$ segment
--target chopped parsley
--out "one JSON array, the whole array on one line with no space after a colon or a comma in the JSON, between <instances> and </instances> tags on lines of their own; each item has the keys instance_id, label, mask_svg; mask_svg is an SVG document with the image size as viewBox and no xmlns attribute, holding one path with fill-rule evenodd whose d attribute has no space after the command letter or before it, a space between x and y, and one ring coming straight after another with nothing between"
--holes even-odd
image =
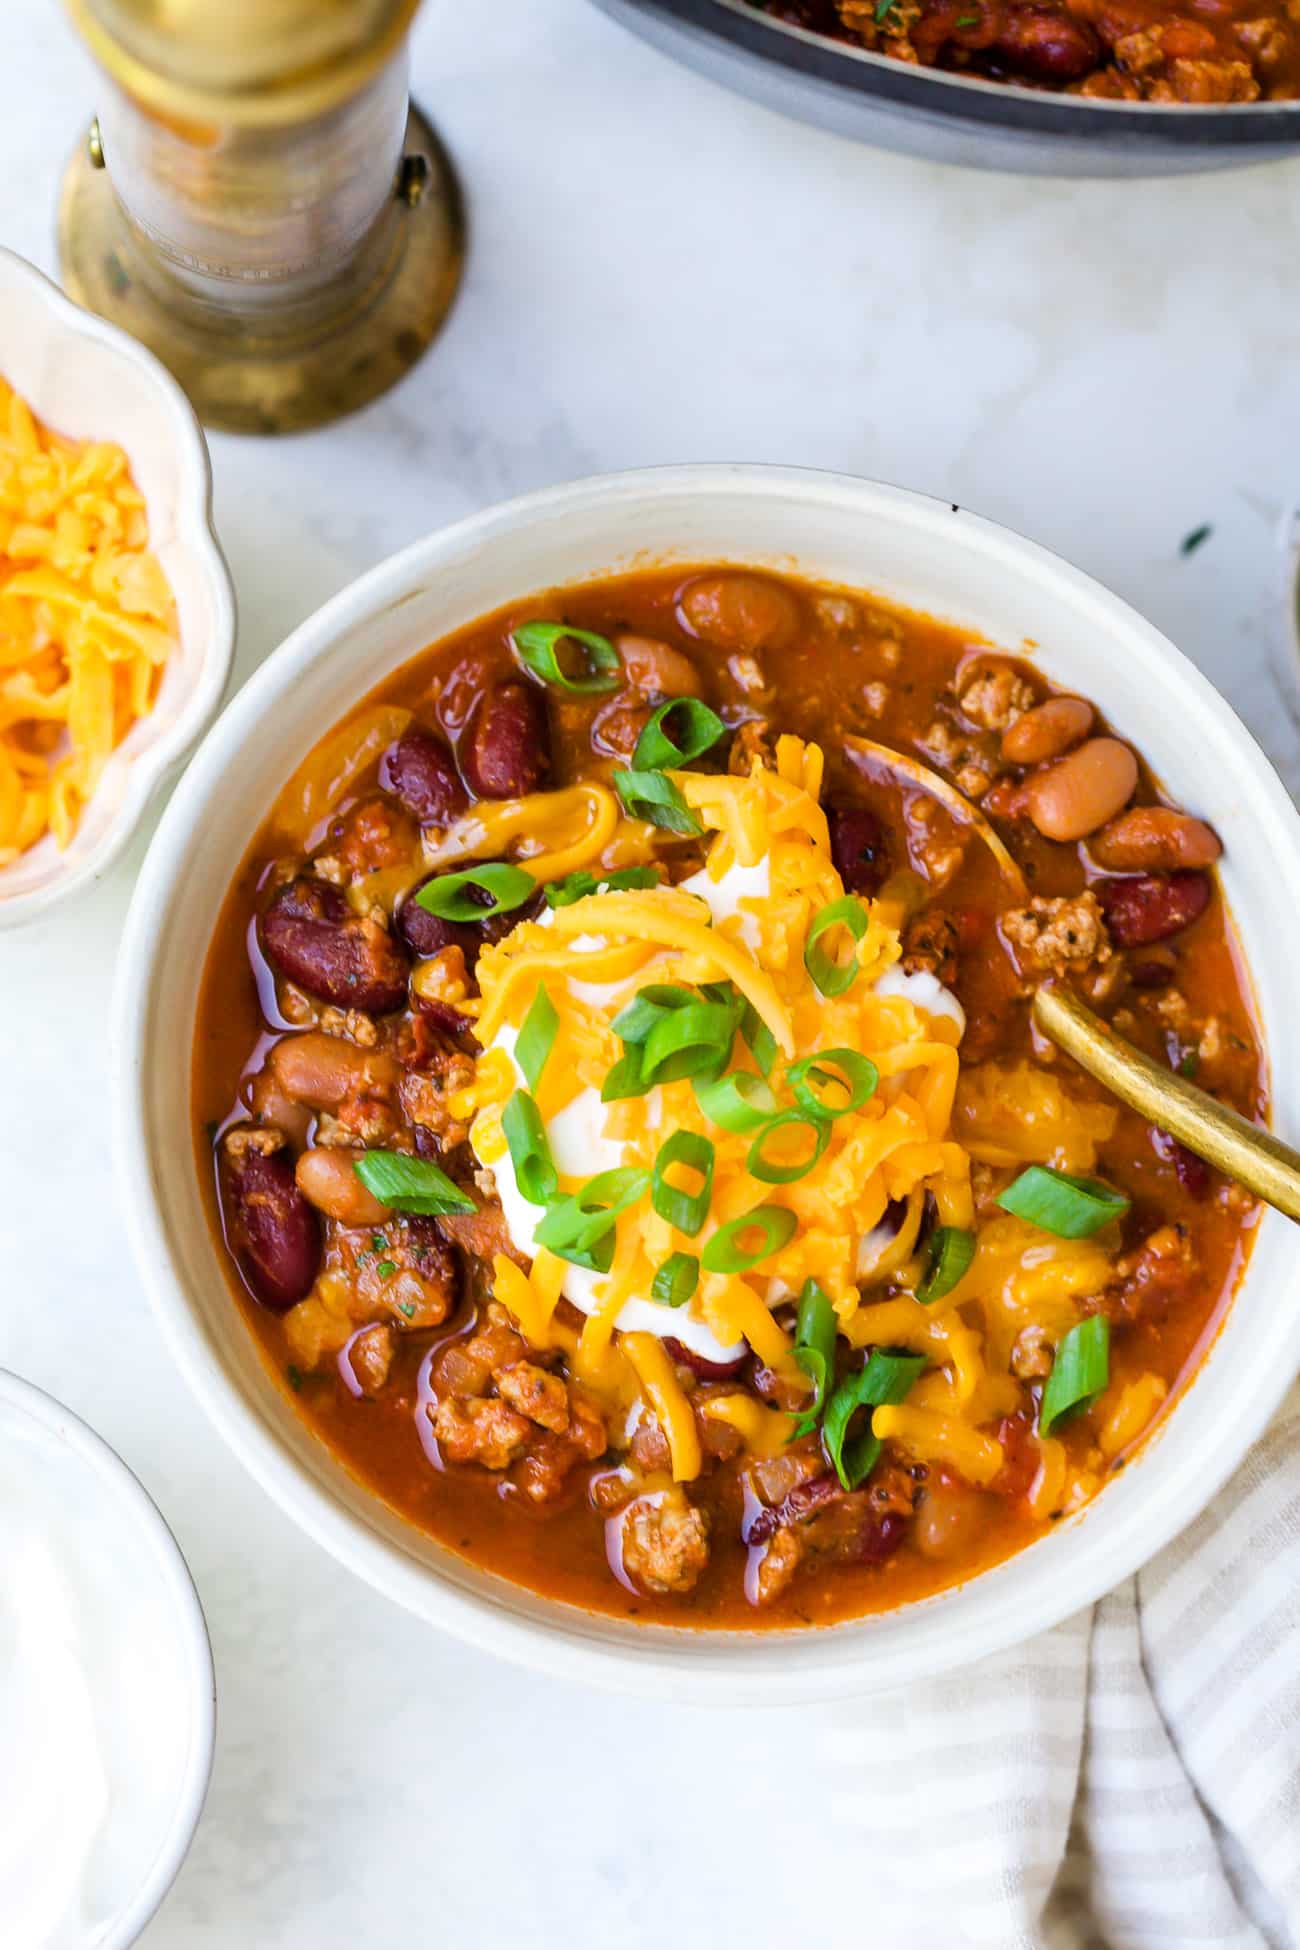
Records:
<instances>
[{"instance_id":1,"label":"chopped parsley","mask_svg":"<svg viewBox=\"0 0 1300 1950\"><path fill-rule=\"evenodd\" d=\"M1180 545L1180 554L1184 557L1191 556L1207 541L1213 532L1213 525L1205 522L1185 535Z\"/></svg>"},{"instance_id":2,"label":"chopped parsley","mask_svg":"<svg viewBox=\"0 0 1300 1950\"><path fill-rule=\"evenodd\" d=\"M397 1270L396 1264L390 1260L384 1259L377 1263L376 1270L380 1278L386 1280L394 1274Z\"/></svg>"},{"instance_id":3,"label":"chopped parsley","mask_svg":"<svg viewBox=\"0 0 1300 1950\"><path fill-rule=\"evenodd\" d=\"M398 1305L398 1311L408 1320L414 1316L416 1310L414 1304L409 1302L400 1302Z\"/></svg>"},{"instance_id":4,"label":"chopped parsley","mask_svg":"<svg viewBox=\"0 0 1300 1950\"><path fill-rule=\"evenodd\" d=\"M381 1233L373 1233L371 1239L372 1246L376 1252L384 1252L388 1250L389 1243L386 1237Z\"/></svg>"},{"instance_id":5,"label":"chopped parsley","mask_svg":"<svg viewBox=\"0 0 1300 1950\"><path fill-rule=\"evenodd\" d=\"M290 1363L286 1370L286 1377L292 1390L300 1393L303 1383L303 1377L301 1372L295 1364Z\"/></svg>"},{"instance_id":6,"label":"chopped parsley","mask_svg":"<svg viewBox=\"0 0 1300 1950\"><path fill-rule=\"evenodd\" d=\"M1179 1075L1189 1080L1195 1078L1199 1065L1199 1052L1195 1049L1188 1049L1182 1056L1177 1066Z\"/></svg>"}]
</instances>

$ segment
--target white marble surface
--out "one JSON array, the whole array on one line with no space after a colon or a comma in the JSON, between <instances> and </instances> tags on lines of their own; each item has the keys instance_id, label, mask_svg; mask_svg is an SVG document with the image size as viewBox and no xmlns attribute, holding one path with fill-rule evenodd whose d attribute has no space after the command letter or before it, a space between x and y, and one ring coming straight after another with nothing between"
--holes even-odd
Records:
<instances>
[{"instance_id":1,"label":"white marble surface","mask_svg":"<svg viewBox=\"0 0 1300 1950\"><path fill-rule=\"evenodd\" d=\"M1274 675L1278 521L1300 489L1294 325L1300 308L1300 163L1173 184L1076 185L962 174L859 150L723 95L625 36L581 0L430 1L415 33L415 83L463 168L474 222L468 279L448 331L420 369L391 397L333 431L275 444L214 438L217 518L240 592L242 676L316 603L384 554L433 525L517 491L594 470L692 458L797 461L878 475L962 501L1055 546L1139 604L1213 675L1293 782L1300 782L1300 744ZM472 1944L711 1945L722 1929L759 1947L827 1937L845 1924L845 1879L869 1868L869 1850L835 1823L839 1792L806 1717L675 1713L536 1682L433 1634L351 1580L266 1504L198 1414L165 1358L129 1261L109 1170L104 998L140 846L79 910L0 943L5 1105L0 1131L0 1362L61 1394L133 1463L175 1526L207 1605L219 1672L220 1736L211 1797L191 1859L145 1942L148 1950ZM50 269L57 170L93 104L93 77L51 0L9 0L0 128L0 239ZM1206 521L1214 534L1187 560L1179 538Z\"/></svg>"}]
</instances>

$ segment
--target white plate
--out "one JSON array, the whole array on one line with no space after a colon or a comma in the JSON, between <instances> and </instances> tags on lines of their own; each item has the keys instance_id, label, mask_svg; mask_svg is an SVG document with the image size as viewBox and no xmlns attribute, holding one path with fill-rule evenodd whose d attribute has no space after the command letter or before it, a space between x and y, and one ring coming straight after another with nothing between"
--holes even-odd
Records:
<instances>
[{"instance_id":1,"label":"white plate","mask_svg":"<svg viewBox=\"0 0 1300 1950\"><path fill-rule=\"evenodd\" d=\"M209 1229L191 1153L188 1064L202 964L220 903L268 805L299 760L357 699L429 642L529 592L651 562L759 563L882 593L1035 656L1053 681L1089 696L1139 746L1174 798L1212 821L1226 842L1223 881L1251 968L1272 1064L1277 1128L1294 1141L1300 1105L1300 1039L1294 1033L1295 968L1300 964L1300 820L1270 766L1224 701L1166 639L1114 595L1046 551L949 504L850 478L773 467L681 467L579 482L499 507L420 542L353 584L300 627L252 679L210 733L168 808L142 873L124 939L115 1012L118 1161L139 1267L175 1356L227 1441L279 1504L352 1570L432 1622L541 1670L634 1690L722 1703L795 1701L886 1687L974 1659L1057 1622L1123 1578L1195 1517L1263 1428L1300 1362L1295 1233L1276 1213L1263 1217L1248 1275L1206 1362L1159 1434L1089 1508L1004 1564L945 1594L876 1618L810 1632L702 1633L599 1617L548 1601L460 1560L385 1508L317 1441L272 1380L231 1296Z\"/></svg>"},{"instance_id":2,"label":"white plate","mask_svg":"<svg viewBox=\"0 0 1300 1950\"><path fill-rule=\"evenodd\" d=\"M212 1660L203 1615L183 1557L155 1506L122 1461L72 1412L17 1377L0 1370L0 1533L7 1539L6 1572L21 1572L0 1591L0 1685L12 1710L41 1722L40 1748L5 1754L0 1780L12 1764L21 1768L21 1804L15 1799L0 1837L0 1903L5 1903L5 1941L15 1950L34 1950L31 1930L48 1950L127 1950L155 1913L185 1857L203 1806L213 1754L215 1697ZM12 1694L14 1660L25 1698Z\"/></svg>"},{"instance_id":3,"label":"white plate","mask_svg":"<svg viewBox=\"0 0 1300 1950\"><path fill-rule=\"evenodd\" d=\"M167 664L154 708L135 724L114 754L68 848L61 853L49 835L0 872L0 927L26 922L103 875L118 858L166 774L191 748L218 708L232 664L236 611L230 578L211 525L211 478L204 435L184 393L159 362L126 334L73 304L45 277L16 255L0 248L0 373L50 429L76 440L103 440L123 446L147 506L151 543L176 598L181 640Z\"/></svg>"}]
</instances>

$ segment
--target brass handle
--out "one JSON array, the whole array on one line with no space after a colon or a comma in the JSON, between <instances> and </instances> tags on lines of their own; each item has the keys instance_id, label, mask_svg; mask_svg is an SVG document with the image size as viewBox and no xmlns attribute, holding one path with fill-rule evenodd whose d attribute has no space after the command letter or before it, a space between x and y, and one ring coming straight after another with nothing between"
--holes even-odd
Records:
<instances>
[{"instance_id":1,"label":"brass handle","mask_svg":"<svg viewBox=\"0 0 1300 1950\"><path fill-rule=\"evenodd\" d=\"M1032 1008L1036 1025L1118 1098L1248 1190L1296 1221L1300 1221L1300 1153L1221 1103L1187 1079L1162 1067L1121 1037L1067 989L1048 986L1035 992Z\"/></svg>"}]
</instances>

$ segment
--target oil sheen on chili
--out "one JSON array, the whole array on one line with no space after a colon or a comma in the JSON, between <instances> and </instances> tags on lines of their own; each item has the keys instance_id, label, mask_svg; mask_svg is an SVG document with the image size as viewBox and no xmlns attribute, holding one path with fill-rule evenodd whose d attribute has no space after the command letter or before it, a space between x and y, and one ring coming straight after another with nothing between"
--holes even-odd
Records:
<instances>
[{"instance_id":1,"label":"oil sheen on chili","mask_svg":"<svg viewBox=\"0 0 1300 1950\"><path fill-rule=\"evenodd\" d=\"M194 1064L195 1141L234 1298L299 1413L348 1470L455 1553L573 1605L697 1626L798 1626L894 1606L953 1583L1020 1548L1105 1487L1196 1365L1242 1270L1256 1215L1248 1198L1032 1038L1027 998L1045 978L1070 982L1127 1037L1250 1116L1265 1109L1262 1055L1215 871L1220 841L1193 808L1169 806L1122 733L1021 660L868 595L703 565L537 594L434 645L396 673L308 756L268 812L221 913L205 972Z\"/></svg>"}]
</instances>

